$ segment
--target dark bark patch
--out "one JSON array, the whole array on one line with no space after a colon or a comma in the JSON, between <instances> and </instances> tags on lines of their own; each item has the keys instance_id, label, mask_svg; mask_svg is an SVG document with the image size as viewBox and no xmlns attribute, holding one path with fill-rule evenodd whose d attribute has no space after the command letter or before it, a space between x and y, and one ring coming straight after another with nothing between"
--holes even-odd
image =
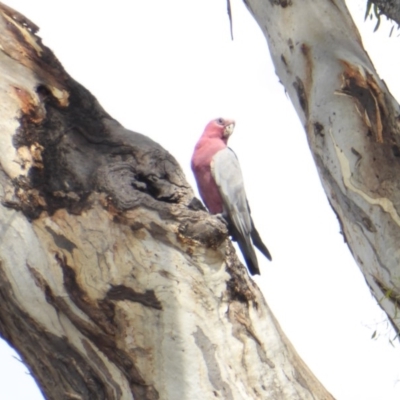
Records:
<instances>
[{"instance_id":1,"label":"dark bark patch","mask_svg":"<svg viewBox=\"0 0 400 400\"><path fill-rule=\"evenodd\" d=\"M310 50L309 46L307 46L304 42L300 47L301 51L305 57L308 57L310 53Z\"/></svg>"},{"instance_id":2,"label":"dark bark patch","mask_svg":"<svg viewBox=\"0 0 400 400\"><path fill-rule=\"evenodd\" d=\"M306 61L306 74L307 76L306 81L308 82L308 86L311 87L311 83L310 80L313 67L312 56L311 48L305 43L302 43L300 47L301 52L303 55Z\"/></svg>"},{"instance_id":3,"label":"dark bark patch","mask_svg":"<svg viewBox=\"0 0 400 400\"><path fill-rule=\"evenodd\" d=\"M369 232L374 233L377 231L375 227L370 218L369 218L365 216L362 219L362 223L363 225Z\"/></svg>"},{"instance_id":4,"label":"dark bark patch","mask_svg":"<svg viewBox=\"0 0 400 400\"><path fill-rule=\"evenodd\" d=\"M400 189L400 182L398 178L400 171L400 150L400 129L398 120L399 112L398 108L389 96L382 88L383 83L376 80L377 78L368 72L346 62L342 60L343 68L341 93L347 95L354 106L354 118L358 119L360 128L365 130L365 137L360 137L363 144L355 149L349 149L357 158L355 166L352 171L352 182L372 198L385 198L392 199L395 192ZM399 208L398 201L392 200L395 208Z\"/></svg>"},{"instance_id":5,"label":"dark bark patch","mask_svg":"<svg viewBox=\"0 0 400 400\"><path fill-rule=\"evenodd\" d=\"M153 290L148 290L144 293L139 293L130 288L123 285L112 286L112 287L107 293L106 298L110 300L119 301L127 300L133 302L139 303L147 307L153 308L158 310L162 310L161 302L157 298Z\"/></svg>"},{"instance_id":6,"label":"dark bark patch","mask_svg":"<svg viewBox=\"0 0 400 400\"><path fill-rule=\"evenodd\" d=\"M258 307L255 296L249 285L251 282L246 278L245 274L249 275L248 274L247 270L239 260L236 255L233 245L230 242L227 247L226 258L227 265L226 266L227 271L230 275L230 278L227 283L226 290L229 302L236 301L245 304L249 304L251 301L256 308Z\"/></svg>"},{"instance_id":7,"label":"dark bark patch","mask_svg":"<svg viewBox=\"0 0 400 400\"><path fill-rule=\"evenodd\" d=\"M84 400L98 400L119 399L114 396L108 396L108 382L104 382L104 377L93 367L65 337L59 337L52 334L42 326L41 326L19 307L14 294L13 289L0 263L0 334L9 344L18 350L24 362L26 362L37 383L47 398L56 399L68 398L68 394Z\"/></svg>"},{"instance_id":8,"label":"dark bark patch","mask_svg":"<svg viewBox=\"0 0 400 400\"><path fill-rule=\"evenodd\" d=\"M293 81L293 86L297 94L298 100L301 107L304 113L306 118L308 118L309 111L308 107L308 103L307 96L304 85L302 81L299 77L296 77L296 81L294 83Z\"/></svg>"},{"instance_id":9,"label":"dark bark patch","mask_svg":"<svg viewBox=\"0 0 400 400\"><path fill-rule=\"evenodd\" d=\"M229 296L230 301L237 301L248 304L251 301L255 299L245 282L239 279L236 273L227 283L227 292ZM241 265L242 268L246 268L245 267Z\"/></svg>"},{"instance_id":10,"label":"dark bark patch","mask_svg":"<svg viewBox=\"0 0 400 400\"><path fill-rule=\"evenodd\" d=\"M208 248L216 249L219 248L228 235L228 230L226 226L216 218L206 215L203 219L200 215L195 218L187 219L179 225L177 238L182 243L186 245L195 246L196 242Z\"/></svg>"},{"instance_id":11,"label":"dark bark patch","mask_svg":"<svg viewBox=\"0 0 400 400\"><path fill-rule=\"evenodd\" d=\"M6 204L21 211L30 219L38 218L43 211L52 214L62 207L75 215L92 206L87 200L92 192L105 192L112 200L116 208L123 210L140 205L146 205L149 197L158 202L188 204L194 196L176 160L159 145L141 134L127 130L109 116L90 93L68 76L50 51L42 45L37 37L37 43L42 52L39 58L37 49L24 41L19 28L10 22L14 40L3 45L22 46L24 55L30 55L29 67L42 78L35 94L18 87L12 87L12 95L17 98L21 108L20 126L13 138L14 147L18 150L22 146L35 150L36 159L25 178L14 179L15 199ZM55 88L68 94L68 101L62 102L55 94ZM11 54L20 63L21 54Z\"/></svg>"},{"instance_id":12,"label":"dark bark patch","mask_svg":"<svg viewBox=\"0 0 400 400\"><path fill-rule=\"evenodd\" d=\"M188 205L188 208L193 210L196 211L207 211L205 207L201 201L198 198L194 197L193 198Z\"/></svg>"},{"instance_id":13,"label":"dark bark patch","mask_svg":"<svg viewBox=\"0 0 400 400\"><path fill-rule=\"evenodd\" d=\"M395 157L399 158L400 156L400 147L396 145L393 145L392 148L392 152Z\"/></svg>"},{"instance_id":14,"label":"dark bark patch","mask_svg":"<svg viewBox=\"0 0 400 400\"><path fill-rule=\"evenodd\" d=\"M94 365L98 366L97 367L106 378L107 384L108 384L106 388L108 393L106 399L111 398L110 399L114 397L118 399L122 398L122 391L119 385L115 381L112 376L106 365L97 353L89 341L82 339L81 341L83 346L85 349L87 355Z\"/></svg>"},{"instance_id":15,"label":"dark bark patch","mask_svg":"<svg viewBox=\"0 0 400 400\"><path fill-rule=\"evenodd\" d=\"M283 7L281 8L285 8L292 5L292 0L270 0L270 3L273 5L277 5Z\"/></svg>"},{"instance_id":16,"label":"dark bark patch","mask_svg":"<svg viewBox=\"0 0 400 400\"><path fill-rule=\"evenodd\" d=\"M305 75L303 83L304 87L304 94L306 101L307 106L305 112L307 118L308 116L308 105L309 99L308 101L307 95L309 96L312 91L313 83L313 70L314 68L312 56L312 52L310 46L305 43L301 43L300 50L304 58L305 62ZM297 76L297 81L299 79Z\"/></svg>"},{"instance_id":17,"label":"dark bark patch","mask_svg":"<svg viewBox=\"0 0 400 400\"><path fill-rule=\"evenodd\" d=\"M313 125L314 133L316 136L319 136L324 137L325 136L324 127L320 122L316 121Z\"/></svg>"},{"instance_id":18,"label":"dark bark patch","mask_svg":"<svg viewBox=\"0 0 400 400\"><path fill-rule=\"evenodd\" d=\"M378 142L383 142L382 131L382 124L381 117L376 106L377 106L375 98L371 92L368 87L364 87L360 85L354 77L350 76L346 76L344 84L342 86L342 92L352 97L357 100L357 104L360 108L358 110L363 118L366 125L373 130L375 137Z\"/></svg>"},{"instance_id":19,"label":"dark bark patch","mask_svg":"<svg viewBox=\"0 0 400 400\"><path fill-rule=\"evenodd\" d=\"M169 231L164 227L154 222L151 222L149 232L153 238L157 241L158 241L167 245L171 245L171 241L168 237Z\"/></svg>"},{"instance_id":20,"label":"dark bark patch","mask_svg":"<svg viewBox=\"0 0 400 400\"><path fill-rule=\"evenodd\" d=\"M155 388L145 382L141 376L140 372L133 362L131 356L125 351L120 349L115 342L114 337L108 333L104 333L99 323L99 319L105 319L99 315L101 309L93 311L89 309L84 298L77 302L81 305L84 304L85 311L89 312L88 316L97 323L95 325L86 321L78 316L61 296L56 295L37 270L29 267L31 273L38 287L42 289L45 295L47 302L55 308L59 312L63 313L79 331L103 353L124 375L128 381L134 398L149 400L154 400L160 398ZM74 304L76 300L76 293L74 295ZM79 287L76 292L80 293Z\"/></svg>"},{"instance_id":21,"label":"dark bark patch","mask_svg":"<svg viewBox=\"0 0 400 400\"><path fill-rule=\"evenodd\" d=\"M38 32L39 31L39 27L23 15L17 11L12 9L12 8L2 3L0 3L0 7L1 11L23 26L27 28L28 30L34 34Z\"/></svg>"},{"instance_id":22,"label":"dark bark patch","mask_svg":"<svg viewBox=\"0 0 400 400\"><path fill-rule=\"evenodd\" d=\"M68 265L65 257L56 254L55 258L62 269L64 281L64 286L69 295L70 298L78 308L82 310L98 326L106 333L111 336L115 335L116 330L112 323L104 317L103 311L98 308L97 305L92 303L88 300L89 298L79 284L77 280L76 274L72 267Z\"/></svg>"},{"instance_id":23,"label":"dark bark patch","mask_svg":"<svg viewBox=\"0 0 400 400\"><path fill-rule=\"evenodd\" d=\"M392 145L399 145L398 141L399 127L397 119L399 115L398 110L393 110L392 104L387 98L386 94L381 90L380 86L373 75L366 71L362 74L358 67L342 60L343 69L341 92L352 97L355 101L356 109L361 116L368 130L371 130L378 144L387 142Z\"/></svg>"},{"instance_id":24,"label":"dark bark patch","mask_svg":"<svg viewBox=\"0 0 400 400\"><path fill-rule=\"evenodd\" d=\"M58 234L49 227L44 228L50 233L53 238L54 242L58 248L63 249L69 252L70 253L72 253L74 249L77 249L77 246L71 241L64 236L60 234Z\"/></svg>"},{"instance_id":25,"label":"dark bark patch","mask_svg":"<svg viewBox=\"0 0 400 400\"><path fill-rule=\"evenodd\" d=\"M400 293L395 290L395 289L387 287L387 286L378 279L376 277L372 277L375 283L379 288L382 292L384 294L385 298L389 300L395 305L396 309L400 309Z\"/></svg>"},{"instance_id":26,"label":"dark bark patch","mask_svg":"<svg viewBox=\"0 0 400 400\"><path fill-rule=\"evenodd\" d=\"M357 158L357 164L362 158L362 156L360 152L358 151L353 147L351 147L351 151Z\"/></svg>"},{"instance_id":27,"label":"dark bark patch","mask_svg":"<svg viewBox=\"0 0 400 400\"><path fill-rule=\"evenodd\" d=\"M42 44L41 38L35 35L38 29L38 27L26 18L11 8L1 4L0 9L3 18L6 23L7 32L0 36L0 44L3 52L16 61L32 71L37 76L39 82L46 82L53 91L58 97L57 102L62 106L68 105L68 94L65 88L65 82L68 76L62 66L49 49Z\"/></svg>"},{"instance_id":28,"label":"dark bark patch","mask_svg":"<svg viewBox=\"0 0 400 400\"><path fill-rule=\"evenodd\" d=\"M136 221L131 224L130 225L130 229L134 232L138 231L144 228L145 226L142 222L138 221ZM117 222L118 220L118 218L113 219Z\"/></svg>"}]
</instances>

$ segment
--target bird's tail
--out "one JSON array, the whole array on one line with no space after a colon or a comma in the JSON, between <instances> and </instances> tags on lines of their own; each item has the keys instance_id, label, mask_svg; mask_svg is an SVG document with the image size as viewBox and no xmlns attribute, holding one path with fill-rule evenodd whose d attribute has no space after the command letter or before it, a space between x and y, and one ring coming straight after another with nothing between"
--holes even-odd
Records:
<instances>
[{"instance_id":1,"label":"bird's tail","mask_svg":"<svg viewBox=\"0 0 400 400\"><path fill-rule=\"evenodd\" d=\"M251 275L255 275L256 274L260 275L260 272L256 255L255 251L250 240L250 237L242 237L239 235L236 236L237 242L242 253L249 271Z\"/></svg>"},{"instance_id":2,"label":"bird's tail","mask_svg":"<svg viewBox=\"0 0 400 400\"><path fill-rule=\"evenodd\" d=\"M263 242L259 234L254 225L253 223L252 226L251 237L254 244L260 251L268 260L272 261L272 257L269 251Z\"/></svg>"}]
</instances>

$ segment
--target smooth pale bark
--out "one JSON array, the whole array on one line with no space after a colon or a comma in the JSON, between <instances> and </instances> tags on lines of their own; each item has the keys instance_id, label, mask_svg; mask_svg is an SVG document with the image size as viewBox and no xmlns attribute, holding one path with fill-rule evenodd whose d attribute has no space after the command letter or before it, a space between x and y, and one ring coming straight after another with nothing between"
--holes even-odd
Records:
<instances>
[{"instance_id":1,"label":"smooth pale bark","mask_svg":"<svg viewBox=\"0 0 400 400\"><path fill-rule=\"evenodd\" d=\"M247 5L266 37L279 78L289 95L306 131L309 144L326 194L339 220L344 237L372 292L398 331L400 327L400 316L398 312L400 299L400 167L399 106L377 74L362 45L361 39L344 2L340 0L246 0ZM351 301L352 293L341 293ZM299 195L307 196L307 192Z\"/></svg>"},{"instance_id":2,"label":"smooth pale bark","mask_svg":"<svg viewBox=\"0 0 400 400\"><path fill-rule=\"evenodd\" d=\"M19 351L48 399L270 399L332 399L301 360L282 332L257 287L239 262L227 237L226 226L201 209L174 158L150 139L125 129L108 115L88 92L68 76L56 59L35 34L37 28L24 17L4 6L0 6L0 149L0 334Z\"/></svg>"}]
</instances>

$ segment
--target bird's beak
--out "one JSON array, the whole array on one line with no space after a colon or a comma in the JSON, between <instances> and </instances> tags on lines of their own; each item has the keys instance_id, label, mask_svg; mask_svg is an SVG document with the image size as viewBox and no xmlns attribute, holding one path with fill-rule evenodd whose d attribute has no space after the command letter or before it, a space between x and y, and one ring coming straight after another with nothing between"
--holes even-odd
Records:
<instances>
[{"instance_id":1,"label":"bird's beak","mask_svg":"<svg viewBox=\"0 0 400 400\"><path fill-rule=\"evenodd\" d=\"M231 123L224 128L224 136L228 138L233 132L234 131L235 123L233 123L235 122Z\"/></svg>"}]
</instances>

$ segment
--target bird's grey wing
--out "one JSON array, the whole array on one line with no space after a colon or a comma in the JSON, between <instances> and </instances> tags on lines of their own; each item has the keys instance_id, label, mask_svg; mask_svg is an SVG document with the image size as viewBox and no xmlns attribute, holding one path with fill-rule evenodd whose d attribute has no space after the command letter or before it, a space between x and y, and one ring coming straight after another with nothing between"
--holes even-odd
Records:
<instances>
[{"instance_id":1,"label":"bird's grey wing","mask_svg":"<svg viewBox=\"0 0 400 400\"><path fill-rule=\"evenodd\" d=\"M211 165L211 172L218 188L224 204L224 212L233 218L237 219L235 223L242 234L250 235L251 229L251 218L248 209L247 201L242 174L238 160L234 152L229 148L225 148L214 155Z\"/></svg>"},{"instance_id":2,"label":"bird's grey wing","mask_svg":"<svg viewBox=\"0 0 400 400\"><path fill-rule=\"evenodd\" d=\"M211 164L211 172L218 188L223 202L224 209L224 213L228 220L230 226L233 231L233 235L237 241L245 259L247 266L252 274L259 274L258 264L255 252L251 242L252 222L246 196L243 178L239 162L234 152L229 148L225 148L214 155Z\"/></svg>"}]
</instances>

